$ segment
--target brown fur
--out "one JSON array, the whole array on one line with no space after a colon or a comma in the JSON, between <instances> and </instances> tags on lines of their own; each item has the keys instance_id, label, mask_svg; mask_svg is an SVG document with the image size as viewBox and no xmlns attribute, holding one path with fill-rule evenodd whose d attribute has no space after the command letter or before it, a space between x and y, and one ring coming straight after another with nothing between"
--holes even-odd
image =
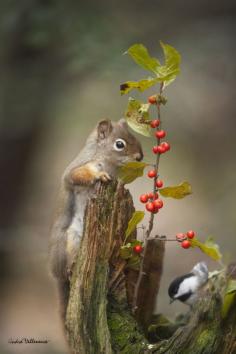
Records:
<instances>
[{"instance_id":1,"label":"brown fur","mask_svg":"<svg viewBox=\"0 0 236 354\"><path fill-rule=\"evenodd\" d=\"M92 181L96 180L98 172L93 166L91 163L89 163L87 164L73 169L71 173L71 179L74 184L84 184L94 182Z\"/></svg>"}]
</instances>

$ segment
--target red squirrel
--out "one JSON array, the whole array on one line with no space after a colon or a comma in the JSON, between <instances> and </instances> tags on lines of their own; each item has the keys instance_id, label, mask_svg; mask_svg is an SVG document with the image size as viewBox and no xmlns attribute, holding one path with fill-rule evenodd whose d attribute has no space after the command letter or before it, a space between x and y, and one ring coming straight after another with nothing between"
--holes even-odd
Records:
<instances>
[{"instance_id":1,"label":"red squirrel","mask_svg":"<svg viewBox=\"0 0 236 354\"><path fill-rule=\"evenodd\" d=\"M80 241L83 234L84 214L87 203L91 195L93 194L96 181L108 182L109 180L117 178L118 169L122 165L131 161L141 161L143 157L142 147L136 137L129 132L127 124L124 119L114 122L107 119L99 122L88 138L83 149L64 171L61 182L55 221L52 228L50 241L49 254L51 271L57 282L60 304L62 318L65 319L66 312L69 296L70 284L69 279L74 262L78 253Z\"/></svg>"}]
</instances>

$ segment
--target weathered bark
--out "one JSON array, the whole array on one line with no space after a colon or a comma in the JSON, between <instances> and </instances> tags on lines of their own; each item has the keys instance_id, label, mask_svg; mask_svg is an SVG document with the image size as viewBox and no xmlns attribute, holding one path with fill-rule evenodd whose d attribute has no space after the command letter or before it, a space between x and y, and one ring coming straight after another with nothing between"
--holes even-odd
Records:
<instances>
[{"instance_id":1,"label":"weathered bark","mask_svg":"<svg viewBox=\"0 0 236 354\"><path fill-rule=\"evenodd\" d=\"M165 242L160 240L155 239L151 239L146 241L145 250L143 264L143 274L139 285L137 288L137 292L135 302L135 306L134 311L136 320L140 325L146 334L152 318L154 312L162 274L165 248Z\"/></svg>"},{"instance_id":2,"label":"weathered bark","mask_svg":"<svg viewBox=\"0 0 236 354\"><path fill-rule=\"evenodd\" d=\"M144 258L145 274L142 280L141 290L137 293L137 308L134 315L130 309L133 302L135 285L138 275L137 271L126 268L126 264L119 254L128 222L134 210L132 198L122 184L113 183L106 186L98 183L94 199L93 197L89 203L86 212L84 233L80 246L77 262L74 269L72 278L69 304L67 310L66 326L69 345L73 354L107 354L116 353L131 354L152 353L159 354L163 353L174 354L229 354L236 353L236 300L233 299L230 309L223 318L222 310L225 287L228 279L226 274L222 272L211 279L203 290L200 299L188 316L188 321L170 323L164 320L162 316L152 316L154 304L160 283L164 252L163 241L151 240L147 243ZM151 347L146 338L155 343ZM130 237L135 238L136 232Z\"/></svg>"},{"instance_id":3,"label":"weathered bark","mask_svg":"<svg viewBox=\"0 0 236 354\"><path fill-rule=\"evenodd\" d=\"M116 311L116 315L120 310L121 317L128 316L129 327L131 319L126 302L125 277L124 273L125 261L119 257L120 248L122 244L128 222L134 210L132 198L127 190L121 185L114 183L107 186L98 184L96 192L96 196L90 200L86 211L84 232L75 269L72 276L70 296L67 312L66 326L69 345L73 353L85 354L96 353L112 353L111 337L107 321L107 303L110 310L109 320L114 329L114 309L120 309ZM133 319L133 329L136 323Z\"/></svg>"}]
</instances>

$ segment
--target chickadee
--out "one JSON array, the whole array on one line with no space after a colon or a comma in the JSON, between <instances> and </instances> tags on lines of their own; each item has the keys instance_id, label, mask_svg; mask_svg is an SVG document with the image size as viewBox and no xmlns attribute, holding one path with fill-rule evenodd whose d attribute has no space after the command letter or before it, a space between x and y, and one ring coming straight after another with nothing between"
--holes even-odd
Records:
<instances>
[{"instance_id":1,"label":"chickadee","mask_svg":"<svg viewBox=\"0 0 236 354\"><path fill-rule=\"evenodd\" d=\"M171 303L176 300L180 301L191 306L197 301L198 297L198 291L208 280L208 270L207 265L203 262L198 262L194 267L190 273L178 277L172 281L168 289L168 293L171 299L170 302Z\"/></svg>"}]
</instances>

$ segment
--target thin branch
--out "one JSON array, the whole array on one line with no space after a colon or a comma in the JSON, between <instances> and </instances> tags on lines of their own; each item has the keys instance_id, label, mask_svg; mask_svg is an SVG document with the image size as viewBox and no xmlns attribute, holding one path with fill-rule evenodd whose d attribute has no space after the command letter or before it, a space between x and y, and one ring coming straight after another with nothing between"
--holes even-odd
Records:
<instances>
[{"instance_id":1,"label":"thin branch","mask_svg":"<svg viewBox=\"0 0 236 354\"><path fill-rule=\"evenodd\" d=\"M154 215L155 214L151 213L149 221L149 225L148 229L145 234L144 241L144 254L142 259L141 259L139 275L137 281L134 293L133 302L133 312L135 313L137 306L137 301L138 295L142 281L144 272L144 262L146 254L146 247L145 247L153 229L154 219ZM158 177L158 172L160 157L160 153L158 153L156 158L155 169L157 173L156 177L154 178L153 187L153 193L155 194L157 190L156 184ZM162 128L161 127L161 114L160 107L161 103L157 101L157 108L158 118L160 122L158 129ZM162 83L161 82L160 87L159 94L161 95L163 91L164 84ZM157 144L159 145L161 139L157 137Z\"/></svg>"},{"instance_id":2,"label":"thin branch","mask_svg":"<svg viewBox=\"0 0 236 354\"><path fill-rule=\"evenodd\" d=\"M158 151L156 158L155 169L156 173L156 177L154 179L153 186L153 190L154 196L158 189L156 186L156 184L158 177L158 171L160 159L160 154ZM156 214L151 213L149 221L149 226L145 236L146 239L149 238L153 228L154 222L154 215ZM158 118L160 122L159 126L158 126L157 130L160 130L161 128L162 121L161 120L161 112L160 107L161 103L159 102L157 102L157 112ZM160 87L160 89L159 94L162 95L164 85L161 82ZM157 138L157 145L159 145L161 140L160 138Z\"/></svg>"}]
</instances>

